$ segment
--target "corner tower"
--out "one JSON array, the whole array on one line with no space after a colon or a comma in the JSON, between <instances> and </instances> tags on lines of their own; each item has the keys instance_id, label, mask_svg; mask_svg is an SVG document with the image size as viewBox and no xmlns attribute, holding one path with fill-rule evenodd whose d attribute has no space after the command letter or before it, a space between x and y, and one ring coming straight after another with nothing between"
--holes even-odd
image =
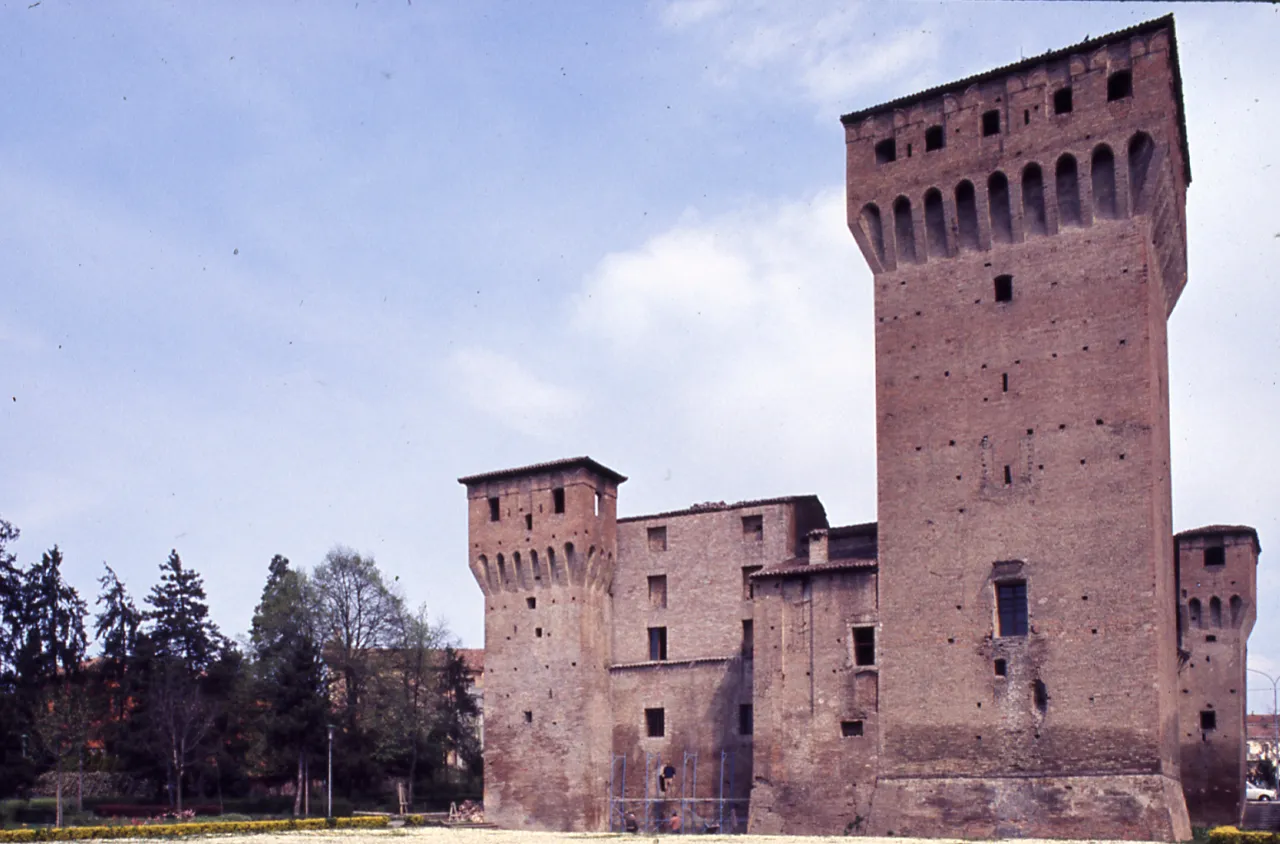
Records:
<instances>
[{"instance_id":1,"label":"corner tower","mask_svg":"<svg viewBox=\"0 0 1280 844\"><path fill-rule=\"evenodd\" d=\"M627 479L586 456L461 478L468 495L468 550L471 569L485 596L485 806L487 818L506 828L569 831L599 830L605 826L612 726L608 673L611 631L609 593L617 551L616 488Z\"/></svg>"},{"instance_id":2,"label":"corner tower","mask_svg":"<svg viewBox=\"0 0 1280 844\"><path fill-rule=\"evenodd\" d=\"M1186 839L1191 833L1179 781L1177 653L1171 507L1166 321L1185 283L1185 190L1190 180L1173 21L1168 17L845 117L849 227L874 274L880 599L880 768L869 821L871 834Z\"/></svg>"}]
</instances>

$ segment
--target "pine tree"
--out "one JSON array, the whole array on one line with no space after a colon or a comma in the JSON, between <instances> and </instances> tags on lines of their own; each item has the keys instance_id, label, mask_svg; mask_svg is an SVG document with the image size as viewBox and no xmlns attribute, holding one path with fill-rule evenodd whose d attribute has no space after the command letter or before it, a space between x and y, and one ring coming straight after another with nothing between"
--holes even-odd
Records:
<instances>
[{"instance_id":1,"label":"pine tree","mask_svg":"<svg viewBox=\"0 0 1280 844\"><path fill-rule=\"evenodd\" d=\"M124 718L126 703L130 695L131 685L128 669L132 658L136 653L142 617L125 586L111 567L104 563L105 573L97 580L102 590L95 603L101 608L96 617L94 628L95 638L102 648L102 661L99 673L99 685L102 690L107 714L116 722Z\"/></svg>"},{"instance_id":2,"label":"pine tree","mask_svg":"<svg viewBox=\"0 0 1280 844\"><path fill-rule=\"evenodd\" d=\"M152 608L143 615L149 623L148 633L154 645L156 656L162 659L174 658L179 660L190 673L205 670L218 653L222 638L216 626L208 617L208 605L202 579L195 571L184 567L177 551L173 550L161 568L161 578L144 600Z\"/></svg>"}]
</instances>

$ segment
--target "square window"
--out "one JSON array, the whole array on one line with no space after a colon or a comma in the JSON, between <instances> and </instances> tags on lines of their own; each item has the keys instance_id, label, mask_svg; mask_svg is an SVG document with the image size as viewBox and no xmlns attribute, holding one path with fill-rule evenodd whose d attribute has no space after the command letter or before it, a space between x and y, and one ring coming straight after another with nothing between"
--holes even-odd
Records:
<instances>
[{"instance_id":1,"label":"square window","mask_svg":"<svg viewBox=\"0 0 1280 844\"><path fill-rule=\"evenodd\" d=\"M753 734L753 706L750 704L741 704L739 707L739 735L749 736Z\"/></svg>"},{"instance_id":2,"label":"square window","mask_svg":"<svg viewBox=\"0 0 1280 844\"><path fill-rule=\"evenodd\" d=\"M667 606L667 579L666 575L653 575L648 577L649 600L651 609L665 609Z\"/></svg>"},{"instance_id":3,"label":"square window","mask_svg":"<svg viewBox=\"0 0 1280 844\"><path fill-rule=\"evenodd\" d=\"M663 552L667 550L667 532L665 526L648 528L647 535L649 548L650 552Z\"/></svg>"},{"instance_id":4,"label":"square window","mask_svg":"<svg viewBox=\"0 0 1280 844\"><path fill-rule=\"evenodd\" d=\"M982 132L983 136L992 136L1000 133L1000 115L998 110L992 110L985 112L982 116Z\"/></svg>"},{"instance_id":5,"label":"square window","mask_svg":"<svg viewBox=\"0 0 1280 844\"><path fill-rule=\"evenodd\" d=\"M489 519L494 522L499 521L500 517L500 501L498 497L488 497Z\"/></svg>"},{"instance_id":6,"label":"square window","mask_svg":"<svg viewBox=\"0 0 1280 844\"><path fill-rule=\"evenodd\" d=\"M563 487L557 487L552 490L553 502L553 512L557 514L563 514L565 511L565 491Z\"/></svg>"},{"instance_id":7,"label":"square window","mask_svg":"<svg viewBox=\"0 0 1280 844\"><path fill-rule=\"evenodd\" d=\"M927 128L925 134L926 152L941 149L945 146L945 134L942 126L937 125Z\"/></svg>"},{"instance_id":8,"label":"square window","mask_svg":"<svg viewBox=\"0 0 1280 844\"><path fill-rule=\"evenodd\" d=\"M1113 101L1126 98L1132 96L1132 78L1131 71L1127 70L1122 70L1110 74L1108 78L1108 101Z\"/></svg>"},{"instance_id":9,"label":"square window","mask_svg":"<svg viewBox=\"0 0 1280 844\"><path fill-rule=\"evenodd\" d=\"M1024 580L996 584L999 625L999 637L1017 636L1026 636L1028 632L1028 615L1027 586Z\"/></svg>"},{"instance_id":10,"label":"square window","mask_svg":"<svg viewBox=\"0 0 1280 844\"><path fill-rule=\"evenodd\" d=\"M1007 661L1004 659L996 659L994 662L994 671L996 676L1004 677L1007 676Z\"/></svg>"},{"instance_id":11,"label":"square window","mask_svg":"<svg viewBox=\"0 0 1280 844\"><path fill-rule=\"evenodd\" d=\"M667 659L667 627L652 627L648 628L649 646L649 657L650 661L663 661Z\"/></svg>"},{"instance_id":12,"label":"square window","mask_svg":"<svg viewBox=\"0 0 1280 844\"><path fill-rule=\"evenodd\" d=\"M530 609L536 609L536 597L528 597L526 600L527 608Z\"/></svg>"},{"instance_id":13,"label":"square window","mask_svg":"<svg viewBox=\"0 0 1280 844\"><path fill-rule=\"evenodd\" d=\"M749 619L742 620L742 644L741 651L743 657L748 659L753 658L753 620Z\"/></svg>"},{"instance_id":14,"label":"square window","mask_svg":"<svg viewBox=\"0 0 1280 844\"><path fill-rule=\"evenodd\" d=\"M864 627L856 627L852 629L852 634L854 649L854 665L859 666L870 666L875 665L875 629L872 625Z\"/></svg>"},{"instance_id":15,"label":"square window","mask_svg":"<svg viewBox=\"0 0 1280 844\"><path fill-rule=\"evenodd\" d=\"M1072 90L1069 86L1055 91L1053 97L1054 114L1062 114L1069 113L1073 110L1072 95Z\"/></svg>"},{"instance_id":16,"label":"square window","mask_svg":"<svg viewBox=\"0 0 1280 844\"><path fill-rule=\"evenodd\" d=\"M1222 546L1211 546L1204 549L1204 564L1206 567L1217 566L1221 566L1225 564L1225 548Z\"/></svg>"},{"instance_id":17,"label":"square window","mask_svg":"<svg viewBox=\"0 0 1280 844\"><path fill-rule=\"evenodd\" d=\"M649 737L663 737L665 734L665 712L663 708L646 708L645 713L646 735Z\"/></svg>"},{"instance_id":18,"label":"square window","mask_svg":"<svg viewBox=\"0 0 1280 844\"><path fill-rule=\"evenodd\" d=\"M1216 729L1216 712L1212 710L1205 710L1200 712L1200 727L1202 731L1211 731Z\"/></svg>"},{"instance_id":19,"label":"square window","mask_svg":"<svg viewBox=\"0 0 1280 844\"><path fill-rule=\"evenodd\" d=\"M532 723L533 715L531 711L524 711L523 715L525 723Z\"/></svg>"},{"instance_id":20,"label":"square window","mask_svg":"<svg viewBox=\"0 0 1280 844\"><path fill-rule=\"evenodd\" d=\"M849 720L841 722L841 737L856 737L864 735L864 725L862 720Z\"/></svg>"},{"instance_id":21,"label":"square window","mask_svg":"<svg viewBox=\"0 0 1280 844\"><path fill-rule=\"evenodd\" d=\"M896 141L892 137L881 141L876 144L874 148L876 161L877 164L884 164L892 162L896 160Z\"/></svg>"},{"instance_id":22,"label":"square window","mask_svg":"<svg viewBox=\"0 0 1280 844\"><path fill-rule=\"evenodd\" d=\"M763 566L759 565L745 566L742 568L743 600L751 600L754 596L754 585L752 579L752 575L762 570Z\"/></svg>"},{"instance_id":23,"label":"square window","mask_svg":"<svg viewBox=\"0 0 1280 844\"><path fill-rule=\"evenodd\" d=\"M751 515L742 517L743 539L748 542L763 542L763 519L762 515Z\"/></svg>"}]
</instances>

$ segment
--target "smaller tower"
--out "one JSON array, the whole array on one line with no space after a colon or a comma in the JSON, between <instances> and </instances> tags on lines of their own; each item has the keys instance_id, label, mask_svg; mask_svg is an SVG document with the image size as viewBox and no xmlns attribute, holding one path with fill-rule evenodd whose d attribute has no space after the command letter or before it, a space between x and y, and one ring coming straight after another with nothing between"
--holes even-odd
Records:
<instances>
[{"instance_id":1,"label":"smaller tower","mask_svg":"<svg viewBox=\"0 0 1280 844\"><path fill-rule=\"evenodd\" d=\"M1247 526L1208 526L1176 535L1176 555L1179 584L1179 712L1182 784L1192 825L1205 827L1239 824L1244 806L1246 773L1247 641L1256 618L1256 571L1260 545L1255 529Z\"/></svg>"},{"instance_id":2,"label":"smaller tower","mask_svg":"<svg viewBox=\"0 0 1280 844\"><path fill-rule=\"evenodd\" d=\"M607 784L612 723L609 703L610 625L609 591L617 552L616 489L627 478L585 456L460 478L468 491L469 565L485 596L485 804L487 817L503 827L563 831L603 830L607 815Z\"/></svg>"}]
</instances>

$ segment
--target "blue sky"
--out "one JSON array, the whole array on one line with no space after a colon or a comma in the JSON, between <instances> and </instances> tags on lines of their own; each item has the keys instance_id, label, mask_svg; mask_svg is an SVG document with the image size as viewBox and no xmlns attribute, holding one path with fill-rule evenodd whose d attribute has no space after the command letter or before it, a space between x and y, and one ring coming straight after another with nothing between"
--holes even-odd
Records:
<instances>
[{"instance_id":1,"label":"blue sky","mask_svg":"<svg viewBox=\"0 0 1280 844\"><path fill-rule=\"evenodd\" d=\"M414 603L424 602L471 646L482 644L481 600L466 565L463 474L586 453L630 476L619 505L628 515L721 500L817 492L835 523L875 518L871 278L844 225L842 113L1176 11L1194 178L1188 197L1190 283L1170 323L1175 527L1224 522L1255 524L1264 544L1251 665L1280 671L1280 579L1267 551L1280 539L1280 388L1280 171L1274 151L1280 132L1280 15L1275 7L1238 4L758 3L700 0L639 3L98 3L0 2L0 382L0 515L24 531L16 549L25 563L58 542L74 585L91 598L105 560L142 596L172 547L205 578L215 619L232 635L245 631L273 553L311 567L337 542L374 555Z\"/></svg>"}]
</instances>

